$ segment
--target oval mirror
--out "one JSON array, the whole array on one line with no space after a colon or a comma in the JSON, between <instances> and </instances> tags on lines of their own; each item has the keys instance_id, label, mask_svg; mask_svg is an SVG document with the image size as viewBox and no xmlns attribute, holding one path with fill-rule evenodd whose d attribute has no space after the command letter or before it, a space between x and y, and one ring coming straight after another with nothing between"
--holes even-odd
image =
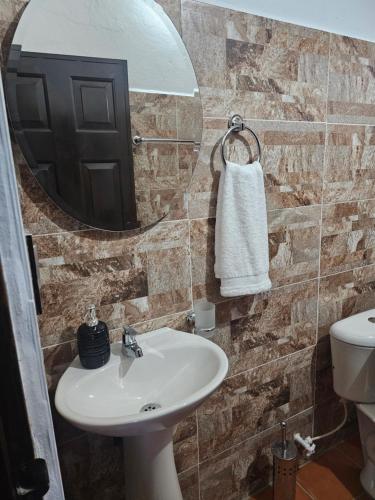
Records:
<instances>
[{"instance_id":1,"label":"oval mirror","mask_svg":"<svg viewBox=\"0 0 375 500\"><path fill-rule=\"evenodd\" d=\"M202 132L202 113L198 86L193 67L181 37L162 7L152 0L31 0L23 14L15 34L9 56L6 80L7 103L14 133L33 174L55 203L71 216L92 227L116 231L145 227L156 222L172 211L178 219L185 209L185 196L197 158Z\"/></svg>"}]
</instances>

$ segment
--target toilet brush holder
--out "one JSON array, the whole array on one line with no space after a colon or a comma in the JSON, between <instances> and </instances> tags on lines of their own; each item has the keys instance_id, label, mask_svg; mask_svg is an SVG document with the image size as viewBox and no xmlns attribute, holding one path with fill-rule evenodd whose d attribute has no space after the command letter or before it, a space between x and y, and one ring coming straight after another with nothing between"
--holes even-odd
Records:
<instances>
[{"instance_id":1,"label":"toilet brush holder","mask_svg":"<svg viewBox=\"0 0 375 500\"><path fill-rule=\"evenodd\" d=\"M281 423L281 441L276 442L272 445L273 465L273 496L274 500L294 500L296 493L296 480L298 468L298 451L293 441L289 441L286 437L287 427L286 421Z\"/></svg>"}]
</instances>

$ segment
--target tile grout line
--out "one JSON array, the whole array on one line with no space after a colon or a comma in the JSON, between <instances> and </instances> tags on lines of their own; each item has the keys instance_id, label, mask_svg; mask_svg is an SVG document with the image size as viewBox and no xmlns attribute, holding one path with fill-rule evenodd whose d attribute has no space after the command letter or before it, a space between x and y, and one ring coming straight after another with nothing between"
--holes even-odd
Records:
<instances>
[{"instance_id":1,"label":"tile grout line","mask_svg":"<svg viewBox=\"0 0 375 500\"><path fill-rule=\"evenodd\" d=\"M179 472L178 471L178 475L185 474L185 473L193 471L196 467L196 465L193 465L191 466L186 469L184 469Z\"/></svg>"},{"instance_id":2,"label":"tile grout line","mask_svg":"<svg viewBox=\"0 0 375 500\"><path fill-rule=\"evenodd\" d=\"M375 196L370 198L367 198L344 200L334 202L310 204L311 205L302 205L290 207L280 207L267 210L267 214L279 211L292 210L297 210L320 207L322 206L327 207L343 204L367 202L370 201L375 201ZM51 236L55 237L58 236L76 234L87 232L101 231L100 229L90 228L85 229L65 230L62 231L46 233L38 233L32 234L33 238L41 238ZM157 224L175 224L192 221L215 219L217 217L208 215L205 217L197 217L185 218L161 221ZM111 234L117 235L121 238L122 237L134 238L140 236L145 232L153 229L153 226L143 228L141 233L135 234L126 233L122 234L124 232L112 232Z\"/></svg>"},{"instance_id":3,"label":"tile grout line","mask_svg":"<svg viewBox=\"0 0 375 500\"><path fill-rule=\"evenodd\" d=\"M197 432L196 436L197 442L197 464L198 484L198 499L200 500L201 498L201 486L200 467L200 457L199 438L199 427L198 410L195 410L195 415Z\"/></svg>"},{"instance_id":4,"label":"tile grout line","mask_svg":"<svg viewBox=\"0 0 375 500\"><path fill-rule=\"evenodd\" d=\"M137 326L142 324L147 323L150 321L153 321L166 318L171 318L176 316L176 317L184 313L186 313L190 310L188 309L186 310L184 310L173 313L167 314L162 316L149 319L150 320L139 321L135 323L132 323L131 326ZM117 327L119 328L113 329L110 331L113 332L119 329L121 329L121 327ZM142 333L139 334L142 335Z\"/></svg>"},{"instance_id":5,"label":"tile grout line","mask_svg":"<svg viewBox=\"0 0 375 500\"><path fill-rule=\"evenodd\" d=\"M266 214L269 214L281 211L298 210L302 210L311 208L324 207L322 208L329 207L333 207L337 205L344 204L365 203L363 202L375 201L375 196L370 198L353 199L347 200L342 200L334 202L324 202L306 205L301 205L290 207L283 207L268 209ZM205 217L193 217L189 220L203 220L216 219L216 217L212 215L209 215ZM188 219L176 219L175 222L182 222ZM60 233L52 233L55 234L62 234ZM203 193L209 193L208 191ZM196 192L192 194L197 194Z\"/></svg>"},{"instance_id":6,"label":"tile grout line","mask_svg":"<svg viewBox=\"0 0 375 500\"><path fill-rule=\"evenodd\" d=\"M141 236L147 232L152 230L156 227L161 224L176 224L193 220L186 217L185 218L166 220L159 220L149 225L144 227L139 230L119 231L112 231L102 230L97 228L91 227L84 228L82 229L66 230L48 233L33 233L25 227L24 230L26 233L30 233L34 238L38 237L53 236L57 236L67 234L72 234L86 232L97 232L102 235L105 233L108 233L113 236L117 236L118 238L125 237L129 239L134 238Z\"/></svg>"},{"instance_id":7,"label":"tile grout line","mask_svg":"<svg viewBox=\"0 0 375 500\"><path fill-rule=\"evenodd\" d=\"M343 271L339 271L331 274L324 275L319 277L318 275L312 278L279 286L272 289L268 293L285 289L287 287L291 287L305 284L310 283L315 281L319 282L324 279L333 277L341 274L348 273L353 271L362 270L375 266L375 261L374 263L363 265L365 266L357 266ZM137 322L132 324L132 326L141 324L150 321L154 321L159 320L170 317L176 316L185 312L188 312L188 310L183 310L175 313L158 316L152 318L147 320ZM42 348L44 350L49 348L56 347L74 342L75 338L49 345L43 345ZM110 333L114 332L117 330L121 329L121 325L120 327L114 328L110 330ZM217 302L216 305L231 301L229 300L222 300L224 301ZM285 356L287 356L294 353L291 353Z\"/></svg>"},{"instance_id":8,"label":"tile grout line","mask_svg":"<svg viewBox=\"0 0 375 500\"><path fill-rule=\"evenodd\" d=\"M251 372L272 364L272 363L279 362L285 360L290 357L292 357L298 354L300 354L310 349L310 350L316 346L316 343L311 345L303 348L290 353L284 356L279 357L266 362L256 366L239 372L229 376L223 380L227 381L239 376L242 376Z\"/></svg>"},{"instance_id":9,"label":"tile grout line","mask_svg":"<svg viewBox=\"0 0 375 500\"><path fill-rule=\"evenodd\" d=\"M313 125L319 125L336 126L359 127L374 127L374 123L370 123L350 122L334 122L328 121L328 116L326 116L327 120L325 121L319 121L297 120L291 120L279 118L280 119L256 118L244 118L244 122L255 122L278 123L294 124ZM203 119L209 121L220 120L227 121L231 113L226 116L217 116L203 115Z\"/></svg>"},{"instance_id":10,"label":"tile grout line","mask_svg":"<svg viewBox=\"0 0 375 500\"><path fill-rule=\"evenodd\" d=\"M279 362L281 360L285 360L286 358L294 356L314 347L314 344L303 348L287 354L287 355L276 358L256 366L252 367L229 376L223 380L229 380L233 378L247 373L258 369L275 362ZM74 339L57 344L42 347L42 351L73 343L75 342L75 339ZM142 335L142 333L139 334Z\"/></svg>"},{"instance_id":11,"label":"tile grout line","mask_svg":"<svg viewBox=\"0 0 375 500\"><path fill-rule=\"evenodd\" d=\"M132 323L130 326L134 327L141 324L164 319L176 317L182 314L187 313L190 311L188 310L184 310L174 313L168 314L161 316L152 318L148 320L140 321L136 323ZM53 344L42 346L42 350L57 347L61 345L69 344L76 341L76 340L75 336L74 338ZM109 330L109 332L110 336L114 334L114 333L122 330L122 326L120 326ZM143 333L139 333L139 335L144 335L142 334L147 332L141 332Z\"/></svg>"},{"instance_id":12,"label":"tile grout line","mask_svg":"<svg viewBox=\"0 0 375 500\"><path fill-rule=\"evenodd\" d=\"M191 234L191 222L189 219L188 226L189 234L188 238L189 244L189 268L190 288L190 304L191 306L190 308L193 312L194 308L193 287L193 272L192 267L193 269L192 256L192 246L191 241L192 243Z\"/></svg>"},{"instance_id":13,"label":"tile grout line","mask_svg":"<svg viewBox=\"0 0 375 500\"><path fill-rule=\"evenodd\" d=\"M190 283L190 290L191 310L194 311L193 283L193 273L192 250L192 240L191 236L192 226L192 220L190 217L190 205L191 199L190 192L189 190L187 200L187 211L188 223L189 235L188 239L189 243L189 261ZM200 462L199 439L199 430L198 413L195 409L196 435L196 440L197 450L196 457L197 461L196 465L197 469L198 485L198 500L202 499L201 498L201 490L200 467ZM182 17L182 8L183 8L181 0L179 1L180 7L181 19ZM181 32L182 30L182 20L181 22ZM193 177L193 171L192 174Z\"/></svg>"}]
</instances>

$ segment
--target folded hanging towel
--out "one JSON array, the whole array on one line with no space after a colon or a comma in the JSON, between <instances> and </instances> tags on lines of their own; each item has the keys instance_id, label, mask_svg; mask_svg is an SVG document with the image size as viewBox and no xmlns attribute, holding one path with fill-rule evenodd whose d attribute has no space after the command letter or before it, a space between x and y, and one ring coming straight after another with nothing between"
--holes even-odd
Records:
<instances>
[{"instance_id":1,"label":"folded hanging towel","mask_svg":"<svg viewBox=\"0 0 375 500\"><path fill-rule=\"evenodd\" d=\"M219 187L216 219L215 250L215 276L221 279L221 295L225 297L232 297L259 293L270 289L272 285L268 275L269 267L269 254L266 205L263 173L261 164L257 161L247 165L239 165L228 162L221 175Z\"/></svg>"}]
</instances>

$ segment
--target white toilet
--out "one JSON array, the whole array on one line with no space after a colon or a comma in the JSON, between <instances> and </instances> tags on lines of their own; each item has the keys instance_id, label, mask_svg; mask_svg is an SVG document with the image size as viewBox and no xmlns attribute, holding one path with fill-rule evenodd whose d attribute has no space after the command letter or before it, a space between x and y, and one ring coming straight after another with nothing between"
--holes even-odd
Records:
<instances>
[{"instance_id":1,"label":"white toilet","mask_svg":"<svg viewBox=\"0 0 375 500\"><path fill-rule=\"evenodd\" d=\"M371 497L375 499L375 308L337 322L330 328L333 369L334 389L336 393L344 399L356 402L357 411L365 466L361 473L361 482L364 488Z\"/></svg>"}]
</instances>

